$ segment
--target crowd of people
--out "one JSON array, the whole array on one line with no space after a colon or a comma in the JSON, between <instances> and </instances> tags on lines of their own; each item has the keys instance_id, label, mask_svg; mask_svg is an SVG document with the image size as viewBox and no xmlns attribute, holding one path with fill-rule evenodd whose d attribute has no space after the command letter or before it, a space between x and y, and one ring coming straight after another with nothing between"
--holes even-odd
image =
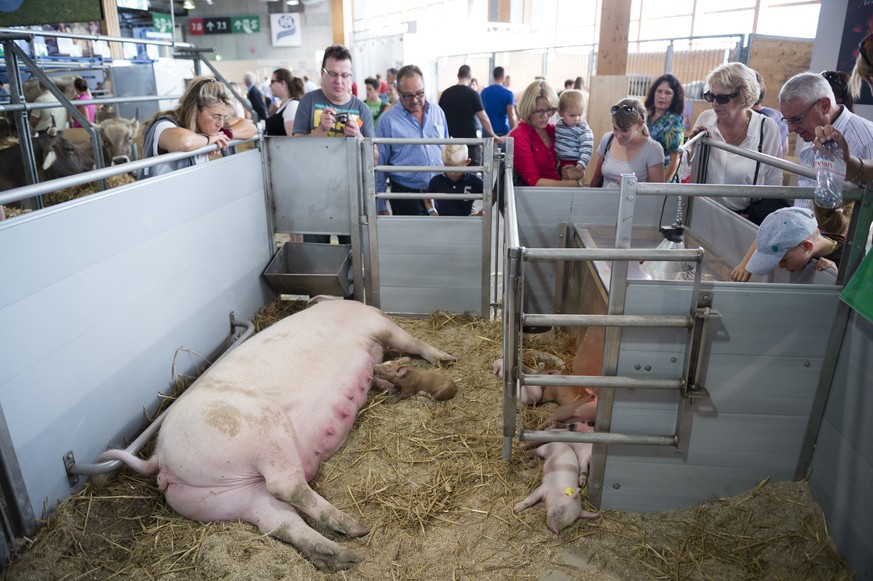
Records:
<instances>
[{"instance_id":1,"label":"crowd of people","mask_svg":"<svg viewBox=\"0 0 873 581\"><path fill-rule=\"evenodd\" d=\"M320 87L284 68L275 69L265 87L258 87L254 73L246 73L244 80L256 120L264 119L266 135L413 138L459 138L492 137L501 148L507 136L514 139L515 184L533 187L596 187L618 189L621 175L633 173L640 182L691 181L697 146L690 146L683 156L683 144L701 132L728 145L781 158L787 154L789 132L803 140L799 164L813 169L815 152L823 141L833 140L843 149L847 164L847 180L859 184L873 178L873 135L873 123L853 113L854 98L859 94L861 79L873 79L873 42L869 36L862 44L853 74L840 71L795 74L779 89L779 110L761 106L767 89L760 73L737 61L716 67L706 76L704 98L711 105L686 129L685 92L681 81L667 72L650 84L644 101L624 97L610 108L611 130L599 137L594 168L589 171L596 139L586 120L588 95L581 78L567 80L560 94L543 78L537 78L516 97L503 67L493 69L490 82L481 92L468 64L459 68L456 83L444 89L437 104L427 101L424 73L415 65L387 69L385 82L378 74L365 79L365 100L359 99L352 77L352 53L344 46L327 47L322 63ZM145 127L146 155L192 150L214 143L225 149L230 138L255 136L258 127L244 115L235 115L232 97L219 83L199 77L190 83L176 110L157 114ZM795 202L810 213L786 212L791 201L728 197L714 200L765 229L769 215L800 221L802 231L813 216L823 240L830 241L830 253L820 254L825 244L817 236L809 243L823 267L837 263L852 209L851 203L829 211L812 207L807 199ZM445 173L377 171L376 192L481 194L483 185L480 177L463 171ZM705 162L705 184L783 185L783 170L723 149L710 147ZM383 166L452 166L481 165L481 147L378 144L376 155ZM483 212L466 198L455 202L408 197L376 200L379 214L410 215L468 215ZM743 281L760 270L760 252L754 245L732 274L732 280ZM800 176L799 186L813 186L815 181ZM199 157L185 163L200 163Z\"/></svg>"}]
</instances>

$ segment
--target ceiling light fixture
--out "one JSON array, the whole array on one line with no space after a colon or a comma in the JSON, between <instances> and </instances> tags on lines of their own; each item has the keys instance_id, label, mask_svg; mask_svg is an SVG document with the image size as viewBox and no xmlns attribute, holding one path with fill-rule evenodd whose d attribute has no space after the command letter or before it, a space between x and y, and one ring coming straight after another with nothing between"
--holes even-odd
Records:
<instances>
[{"instance_id":1,"label":"ceiling light fixture","mask_svg":"<svg viewBox=\"0 0 873 581\"><path fill-rule=\"evenodd\" d=\"M183 4L183 9L188 10L194 10L196 7L193 1L191 0L185 0Z\"/></svg>"},{"instance_id":2,"label":"ceiling light fixture","mask_svg":"<svg viewBox=\"0 0 873 581\"><path fill-rule=\"evenodd\" d=\"M299 5L299 0L286 0L286 4L289 5L294 6Z\"/></svg>"}]
</instances>

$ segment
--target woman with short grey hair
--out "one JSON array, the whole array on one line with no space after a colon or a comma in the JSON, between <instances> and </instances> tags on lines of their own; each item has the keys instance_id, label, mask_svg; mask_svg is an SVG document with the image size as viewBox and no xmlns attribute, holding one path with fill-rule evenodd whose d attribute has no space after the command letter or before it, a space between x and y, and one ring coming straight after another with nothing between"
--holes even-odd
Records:
<instances>
[{"instance_id":1,"label":"woman with short grey hair","mask_svg":"<svg viewBox=\"0 0 873 581\"><path fill-rule=\"evenodd\" d=\"M737 147L779 157L784 155L779 128L773 120L752 110L752 106L758 100L760 89L754 70L739 62L732 62L720 66L710 72L706 79L704 99L712 104L712 109L701 113L689 135L689 140L702 131L707 131L711 139L718 140ZM715 184L764 185L783 185L782 170L760 162L716 148L710 148L706 170L705 183ZM765 217L752 204L752 199L719 197L714 200L757 223ZM683 178L690 176L690 166L684 162L679 176Z\"/></svg>"}]
</instances>

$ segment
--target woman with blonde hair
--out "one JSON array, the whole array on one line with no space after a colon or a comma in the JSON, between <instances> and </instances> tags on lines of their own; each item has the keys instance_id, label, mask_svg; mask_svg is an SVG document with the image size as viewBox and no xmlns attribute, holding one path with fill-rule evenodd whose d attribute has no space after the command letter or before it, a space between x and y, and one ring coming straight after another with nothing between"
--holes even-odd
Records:
<instances>
[{"instance_id":1,"label":"woman with blonde hair","mask_svg":"<svg viewBox=\"0 0 873 581\"><path fill-rule=\"evenodd\" d=\"M535 81L525 89L516 107L520 120L518 124L508 135L514 139L514 168L519 179L527 186L578 187L584 170L580 170L575 166L565 166L559 174L558 169L558 162L555 150L555 126L549 123L549 119L558 110L559 98L553 88L545 81Z\"/></svg>"},{"instance_id":2,"label":"woman with blonde hair","mask_svg":"<svg viewBox=\"0 0 873 581\"><path fill-rule=\"evenodd\" d=\"M231 139L243 139L251 137L257 133L257 129L249 120L233 117L233 102L231 93L219 80L209 77L199 76L191 80L175 109L156 113L144 126L143 157L150 157L176 152L190 152L212 145L217 145L222 150L226 149ZM203 154L172 162L161 164L143 169L142 178L152 177L208 161L208 156Z\"/></svg>"},{"instance_id":3,"label":"woman with blonde hair","mask_svg":"<svg viewBox=\"0 0 873 581\"><path fill-rule=\"evenodd\" d=\"M688 137L692 138L702 131L707 131L710 138L744 149L761 152L779 158L783 157L782 141L779 128L772 118L755 113L751 108L760 97L760 87L754 70L739 62L732 62L720 66L710 72L706 79L704 99L712 104L712 109L701 113ZM706 184L768 185L783 185L782 169L716 148L710 148L706 169ZM759 224L768 213L779 208L754 205L752 198L738 198L716 197L715 201ZM690 168L684 161L680 173L681 179L690 175ZM776 202L788 205L783 199Z\"/></svg>"},{"instance_id":4,"label":"woman with blonde hair","mask_svg":"<svg viewBox=\"0 0 873 581\"><path fill-rule=\"evenodd\" d=\"M646 122L646 109L638 99L626 98L617 102L610 110L613 130L603 135L598 151L599 158L591 179L591 186L615 189L619 187L621 174L633 173L640 182L665 182L664 150L662 145L650 137Z\"/></svg>"}]
</instances>

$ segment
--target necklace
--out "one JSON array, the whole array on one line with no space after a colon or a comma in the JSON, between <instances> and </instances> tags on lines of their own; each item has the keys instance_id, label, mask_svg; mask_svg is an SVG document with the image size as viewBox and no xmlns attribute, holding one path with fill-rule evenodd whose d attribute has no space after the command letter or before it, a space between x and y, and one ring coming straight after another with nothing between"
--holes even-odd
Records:
<instances>
[{"instance_id":1,"label":"necklace","mask_svg":"<svg viewBox=\"0 0 873 581\"><path fill-rule=\"evenodd\" d=\"M733 145L738 145L742 140L750 123L751 118L751 114L747 113L747 119L745 123L742 127L733 138L728 138L728 132L720 127L722 133L725 137L726 143Z\"/></svg>"}]
</instances>

